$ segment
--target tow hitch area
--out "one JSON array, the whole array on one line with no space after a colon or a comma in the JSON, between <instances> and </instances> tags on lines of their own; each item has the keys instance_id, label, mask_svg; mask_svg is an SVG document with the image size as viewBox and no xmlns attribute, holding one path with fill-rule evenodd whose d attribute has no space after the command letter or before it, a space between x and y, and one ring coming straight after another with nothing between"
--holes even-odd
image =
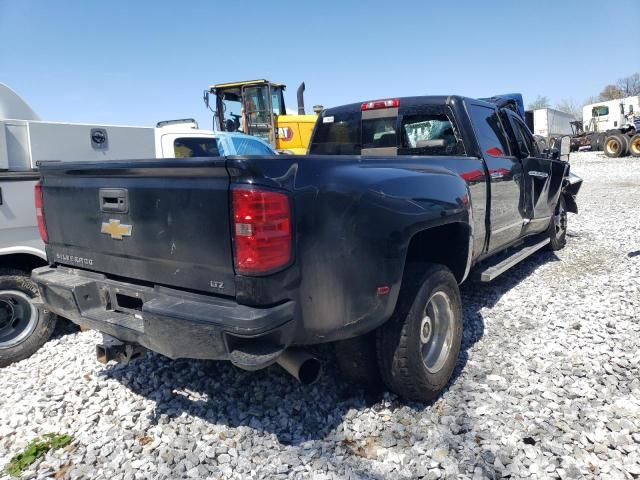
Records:
<instances>
[{"instance_id":1,"label":"tow hitch area","mask_svg":"<svg viewBox=\"0 0 640 480\"><path fill-rule=\"evenodd\" d=\"M96 345L96 355L99 363L105 364L112 360L120 363L127 364L135 360L142 358L146 353L146 349L140 345L123 342L113 337L103 335L103 343Z\"/></svg>"}]
</instances>

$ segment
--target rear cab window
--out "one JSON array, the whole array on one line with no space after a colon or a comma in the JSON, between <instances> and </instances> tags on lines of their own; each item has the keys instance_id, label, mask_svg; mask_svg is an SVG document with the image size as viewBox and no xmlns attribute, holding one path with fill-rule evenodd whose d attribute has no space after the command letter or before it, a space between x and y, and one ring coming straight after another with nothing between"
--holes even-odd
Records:
<instances>
[{"instance_id":1,"label":"rear cab window","mask_svg":"<svg viewBox=\"0 0 640 480\"><path fill-rule=\"evenodd\" d=\"M324 112L318 119L309 149L309 154L328 155L360 155L361 151L360 130L361 132L361 115L360 111L341 111L333 112L329 110Z\"/></svg>"},{"instance_id":2,"label":"rear cab window","mask_svg":"<svg viewBox=\"0 0 640 480\"><path fill-rule=\"evenodd\" d=\"M329 109L319 118L309 151L310 154L365 155L383 155L432 156L465 155L465 149L448 106L443 104L417 104L401 100L399 107L392 107L360 111L360 104L333 110Z\"/></svg>"}]
</instances>

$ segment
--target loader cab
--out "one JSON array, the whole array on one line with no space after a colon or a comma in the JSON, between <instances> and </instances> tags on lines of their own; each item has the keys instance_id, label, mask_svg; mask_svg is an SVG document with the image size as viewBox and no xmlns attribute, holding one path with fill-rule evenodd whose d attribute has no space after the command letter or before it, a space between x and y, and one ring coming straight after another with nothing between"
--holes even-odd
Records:
<instances>
[{"instance_id":1,"label":"loader cab","mask_svg":"<svg viewBox=\"0 0 640 480\"><path fill-rule=\"evenodd\" d=\"M205 94L205 102L214 112L214 129L230 132L241 132L261 138L270 144L275 146L276 138L276 117L286 113L283 93L285 86L264 80L249 81L212 85ZM210 105L209 94L215 95L215 105Z\"/></svg>"}]
</instances>

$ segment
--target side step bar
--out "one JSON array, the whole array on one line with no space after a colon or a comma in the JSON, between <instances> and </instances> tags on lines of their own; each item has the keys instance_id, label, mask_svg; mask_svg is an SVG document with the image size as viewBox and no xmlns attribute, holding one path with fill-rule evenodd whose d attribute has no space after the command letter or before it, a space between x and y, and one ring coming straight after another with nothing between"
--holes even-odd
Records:
<instances>
[{"instance_id":1,"label":"side step bar","mask_svg":"<svg viewBox=\"0 0 640 480\"><path fill-rule=\"evenodd\" d=\"M500 262L487 268L480 272L480 282L490 282L504 272L542 248L550 242L549 237L539 242L523 248L517 251L513 254Z\"/></svg>"}]
</instances>

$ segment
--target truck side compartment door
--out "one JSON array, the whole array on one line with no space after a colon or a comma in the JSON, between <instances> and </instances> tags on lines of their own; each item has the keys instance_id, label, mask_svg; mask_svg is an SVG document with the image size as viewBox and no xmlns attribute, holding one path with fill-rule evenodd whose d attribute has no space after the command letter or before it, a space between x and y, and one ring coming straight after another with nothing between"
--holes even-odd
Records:
<instances>
[{"instance_id":1,"label":"truck side compartment door","mask_svg":"<svg viewBox=\"0 0 640 480\"><path fill-rule=\"evenodd\" d=\"M487 166L490 179L490 200L488 253L506 246L521 236L524 222L525 214L522 208L522 164L519 158L512 154L503 125L496 109L479 103L468 102L467 107L481 152Z\"/></svg>"}]
</instances>

